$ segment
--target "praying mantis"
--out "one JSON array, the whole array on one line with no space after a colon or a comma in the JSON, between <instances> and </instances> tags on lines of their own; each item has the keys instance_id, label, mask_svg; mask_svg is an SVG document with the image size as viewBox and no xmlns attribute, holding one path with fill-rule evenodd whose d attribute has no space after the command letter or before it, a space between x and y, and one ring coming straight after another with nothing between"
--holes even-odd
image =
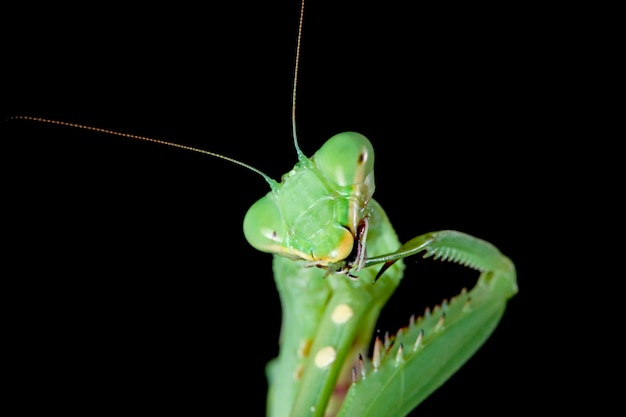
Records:
<instances>
[{"instance_id":1,"label":"praying mantis","mask_svg":"<svg viewBox=\"0 0 626 417\"><path fill-rule=\"evenodd\" d=\"M349 283L352 282L356 282L362 285L365 280L360 277L356 280L353 280L349 277L344 276L340 274L338 275L340 276L336 276L337 274L330 275L325 277L324 279L323 275L325 275L323 273L319 280L326 280L323 282L328 282L332 280L334 282L341 282L341 283L345 282ZM379 279L376 284L372 284L377 288L380 287L382 288L384 284L385 281L379 281L384 279L385 275L383 273L383 276L379 278ZM312 271L321 272L325 272L323 271L316 271L315 267L312 269L308 268ZM307 401L303 400L293 400L296 401L303 401L303 404ZM419 217L416 217L416 222L420 221ZM238 280L242 280L245 278L239 277L238 276ZM371 279L366 283L371 284ZM342 281L336 281L339 277ZM397 345L395 345L393 349L397 349ZM379 177L378 170L377 171L377 178ZM240 178L240 174L237 174L239 179ZM377 196L380 190L380 188L377 192ZM406 319L407 323L408 321L408 316ZM436 202L432 204L436 205ZM319 410L315 411L319 413ZM257 258L260 259L265 259L263 258ZM211 269L210 265L208 268ZM391 248L390 251L392 251ZM449 295L452 296L452 294Z\"/></svg>"}]
</instances>

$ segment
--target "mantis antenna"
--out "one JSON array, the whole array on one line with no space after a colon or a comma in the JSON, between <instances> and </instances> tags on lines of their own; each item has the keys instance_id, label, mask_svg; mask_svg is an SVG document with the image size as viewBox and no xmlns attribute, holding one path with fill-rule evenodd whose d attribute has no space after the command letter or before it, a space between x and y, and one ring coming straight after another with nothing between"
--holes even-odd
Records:
<instances>
[{"instance_id":1,"label":"mantis antenna","mask_svg":"<svg viewBox=\"0 0 626 417\"><path fill-rule=\"evenodd\" d=\"M277 184L276 181L260 170L250 165L235 159L213 152L198 148L157 139L101 128L44 118L29 116L14 116L9 119L20 120L27 120L70 127L103 133L155 143L208 155L214 157L230 162L250 170L262 176L274 191ZM296 96L300 50L302 31L304 8L305 1L302 0L300 11L295 60L292 97L292 109L291 113L293 141L299 161L304 161L308 160L299 147L296 130Z\"/></svg>"},{"instance_id":2,"label":"mantis antenna","mask_svg":"<svg viewBox=\"0 0 626 417\"><path fill-rule=\"evenodd\" d=\"M191 151L204 154L224 160L243 167L252 171L263 177L273 190L276 185L276 181L260 170L250 165L230 157L220 154L202 149L176 143L153 138L126 133L116 131L102 128L44 118L29 116L14 116L9 119L18 120L27 120L70 127L97 132L145 141Z\"/></svg>"},{"instance_id":3,"label":"mantis antenna","mask_svg":"<svg viewBox=\"0 0 626 417\"><path fill-rule=\"evenodd\" d=\"M292 132L294 144L299 162L307 159L301 150L298 143L296 128L296 97L298 74L300 52L303 20L304 8L305 0L301 0L301 4L300 13L298 29L296 51L292 95L292 112L291 116L292 120Z\"/></svg>"}]
</instances>

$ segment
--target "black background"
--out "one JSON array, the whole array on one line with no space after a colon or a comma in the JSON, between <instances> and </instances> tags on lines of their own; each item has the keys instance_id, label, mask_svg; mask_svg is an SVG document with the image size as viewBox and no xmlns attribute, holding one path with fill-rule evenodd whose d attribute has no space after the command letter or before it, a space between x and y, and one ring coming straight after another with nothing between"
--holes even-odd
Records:
<instances>
[{"instance_id":1,"label":"black background","mask_svg":"<svg viewBox=\"0 0 626 417\"><path fill-rule=\"evenodd\" d=\"M209 414L223 405L250 415L263 415L266 386L263 366L276 355L281 312L271 273L271 255L258 253L247 245L240 226L247 208L268 190L262 178L235 165L195 153L82 130L16 120L4 122L5 144L18 149L4 153L6 199L10 246L9 323L14 323L17 366L24 369L14 384L18 391L37 389L37 401L26 401L23 406L65 410L185 411L197 407ZM479 409L483 415L498 415L507 410L560 405L550 387L563 377L553 344L540 338L553 332L548 290L559 277L545 274L542 223L562 221L542 192L558 198L560 173L546 177L546 167L564 154L554 150L565 89L558 60L569 42L550 30L550 17L540 10L444 7L437 9L393 2L366 5L353 2L313 2L306 6L296 121L302 150L310 156L328 137L343 130L357 130L370 138L376 152L376 199L384 206L402 241L431 230L458 229L494 243L517 264L520 290L493 336L466 366L419 407L422 415ZM14 10L6 15L20 28L6 35L3 116L26 115L61 120L157 138L210 150L249 163L277 179L296 163L291 138L291 95L299 3L246 2L192 7L152 5L143 11L119 8ZM393 331L415 314L457 292L476 277L453 265L411 261L401 288L383 314L379 329Z\"/></svg>"}]
</instances>

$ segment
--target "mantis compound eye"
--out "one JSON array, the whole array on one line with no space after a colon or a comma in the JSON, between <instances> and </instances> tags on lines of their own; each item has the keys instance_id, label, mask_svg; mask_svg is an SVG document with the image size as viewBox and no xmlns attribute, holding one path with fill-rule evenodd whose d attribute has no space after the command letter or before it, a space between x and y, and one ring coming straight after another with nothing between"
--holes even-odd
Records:
<instances>
[{"instance_id":1,"label":"mantis compound eye","mask_svg":"<svg viewBox=\"0 0 626 417\"><path fill-rule=\"evenodd\" d=\"M364 136L355 132L344 132L331 137L315 154L312 159L315 161L316 165L324 177L341 187L347 186L351 186L368 182L368 178L373 175L374 165L374 153L373 148L369 140Z\"/></svg>"},{"instance_id":2,"label":"mantis compound eye","mask_svg":"<svg viewBox=\"0 0 626 417\"><path fill-rule=\"evenodd\" d=\"M279 208L272 199L272 194L270 193L257 201L248 211L245 216L243 226L244 234L247 240L254 248L263 252L278 253L282 252L282 246L286 233L286 228L281 218L281 214Z\"/></svg>"}]
</instances>

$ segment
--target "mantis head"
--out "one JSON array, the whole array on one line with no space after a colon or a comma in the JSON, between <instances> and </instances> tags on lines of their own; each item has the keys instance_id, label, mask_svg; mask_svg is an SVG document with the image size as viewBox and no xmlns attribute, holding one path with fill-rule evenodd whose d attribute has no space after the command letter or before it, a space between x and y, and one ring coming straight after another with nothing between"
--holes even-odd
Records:
<instances>
[{"instance_id":1,"label":"mantis head","mask_svg":"<svg viewBox=\"0 0 626 417\"><path fill-rule=\"evenodd\" d=\"M244 220L244 233L248 242L256 249L293 259L301 259L321 267L340 264L357 252L356 248L361 238L362 225L368 216L367 205L374 192L374 152L371 142L363 135L353 132L343 132L332 137L310 158L302 157L292 170L283 176L281 183L276 183L268 194L257 201L248 211Z\"/></svg>"}]
</instances>

